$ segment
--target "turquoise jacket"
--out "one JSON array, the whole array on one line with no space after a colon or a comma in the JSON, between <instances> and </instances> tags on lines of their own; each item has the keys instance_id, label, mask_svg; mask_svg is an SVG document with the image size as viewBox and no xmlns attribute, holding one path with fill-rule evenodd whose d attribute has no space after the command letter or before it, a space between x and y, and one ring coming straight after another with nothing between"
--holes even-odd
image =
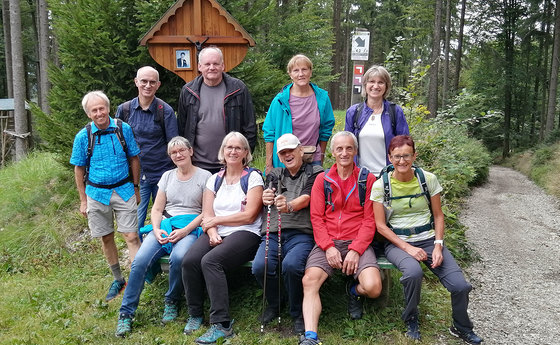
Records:
<instances>
[{"instance_id":1,"label":"turquoise jacket","mask_svg":"<svg viewBox=\"0 0 560 345\"><path fill-rule=\"evenodd\" d=\"M273 167L286 167L280 162L276 152L276 140L285 133L292 133L292 117L289 105L290 88L293 84L285 85L281 92L277 94L271 103L262 127L264 134L264 142L274 142L273 157ZM318 87L317 85L310 83L315 93L320 116L319 141L323 141L327 142L332 134L335 121L334 115L328 92Z\"/></svg>"}]
</instances>

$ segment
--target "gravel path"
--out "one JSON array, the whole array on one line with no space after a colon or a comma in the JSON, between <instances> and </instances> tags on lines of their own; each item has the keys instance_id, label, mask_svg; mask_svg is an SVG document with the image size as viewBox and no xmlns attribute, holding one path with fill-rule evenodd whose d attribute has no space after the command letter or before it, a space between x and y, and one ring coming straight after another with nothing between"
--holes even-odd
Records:
<instances>
[{"instance_id":1,"label":"gravel path","mask_svg":"<svg viewBox=\"0 0 560 345\"><path fill-rule=\"evenodd\" d=\"M524 175L508 168L491 167L489 181L484 185L474 190L461 216L462 223L469 227L467 238L474 248L480 255L481 260L465 270L474 288L470 295L469 311L475 326L475 331L486 340L483 344L560 344L560 203L557 199L546 194Z\"/></svg>"}]
</instances>

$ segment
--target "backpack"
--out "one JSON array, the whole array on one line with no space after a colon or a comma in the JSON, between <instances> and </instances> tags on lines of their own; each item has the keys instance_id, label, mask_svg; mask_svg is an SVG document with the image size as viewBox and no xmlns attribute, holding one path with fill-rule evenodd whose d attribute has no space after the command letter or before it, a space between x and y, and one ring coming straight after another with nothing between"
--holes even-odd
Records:
<instances>
[{"instance_id":1,"label":"backpack","mask_svg":"<svg viewBox=\"0 0 560 345\"><path fill-rule=\"evenodd\" d=\"M391 186L389 180L389 172L394 171L394 166L391 164L383 168L379 176L383 181L383 186L384 194L383 205L386 207L390 206L392 200L408 198L410 199L420 197L425 197L431 214L430 223L426 224L426 225L411 229L398 229L391 226L388 218L386 221L387 226L393 230L397 234L405 235L416 234L434 228L434 220L431 202L431 197L423 170L415 165L412 165L412 167L421 189L421 193L395 197L391 196Z\"/></svg>"},{"instance_id":2,"label":"backpack","mask_svg":"<svg viewBox=\"0 0 560 345\"><path fill-rule=\"evenodd\" d=\"M392 102L390 102L389 110L389 114L391 121L392 129L392 133L396 136L397 132L396 131L396 119L395 110L396 104ZM363 110L364 106L364 102L360 102L357 106L353 115L353 127L354 129L358 129L358 122L359 116Z\"/></svg>"},{"instance_id":3,"label":"backpack","mask_svg":"<svg viewBox=\"0 0 560 345\"><path fill-rule=\"evenodd\" d=\"M88 141L88 145L87 149L84 182L95 187L108 189L112 189L122 185L126 183L131 180L130 163L129 166L129 175L124 179L114 184L108 185L102 185L94 183L89 180L89 174L90 162L93 152L95 145L96 137L100 136L114 133L117 137L122 147L123 151L127 154L128 150L127 144L123 134L123 121L119 119L114 119L116 127L110 127L104 130L99 130L92 134L92 127L91 122L86 125L86 129Z\"/></svg>"},{"instance_id":4,"label":"backpack","mask_svg":"<svg viewBox=\"0 0 560 345\"><path fill-rule=\"evenodd\" d=\"M360 169L357 184L358 182L358 188L360 204L363 208L365 201L367 186L367 178L370 172L366 167L361 167ZM332 200L332 195L333 191L331 182L324 179L323 183L325 199L325 206L331 206L333 213L334 211L334 204ZM325 176L327 175L330 169L326 169L325 172Z\"/></svg>"},{"instance_id":5,"label":"backpack","mask_svg":"<svg viewBox=\"0 0 560 345\"><path fill-rule=\"evenodd\" d=\"M250 174L254 171L257 171L262 177L262 174L258 169L250 167L245 167L243 170L240 180L241 187L244 193L247 194L248 190L248 183ZM223 180L224 180L225 168L222 168L217 174L216 179L214 185L214 192L217 193L222 184Z\"/></svg>"},{"instance_id":6,"label":"backpack","mask_svg":"<svg viewBox=\"0 0 560 345\"><path fill-rule=\"evenodd\" d=\"M155 122L160 125L162 129L164 137L165 142L167 142L165 127L164 118L164 110L163 101L155 96L156 104L156 109L157 109L155 118ZM131 100L130 100L123 103L121 109L121 114L119 118L123 121L128 123L129 118L130 114L130 110Z\"/></svg>"}]
</instances>

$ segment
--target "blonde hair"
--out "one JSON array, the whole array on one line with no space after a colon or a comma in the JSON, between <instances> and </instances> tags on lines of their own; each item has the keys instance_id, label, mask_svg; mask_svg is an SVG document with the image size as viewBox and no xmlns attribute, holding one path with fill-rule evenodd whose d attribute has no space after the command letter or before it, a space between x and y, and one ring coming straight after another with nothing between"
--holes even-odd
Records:
<instances>
[{"instance_id":1,"label":"blonde hair","mask_svg":"<svg viewBox=\"0 0 560 345\"><path fill-rule=\"evenodd\" d=\"M291 73L292 69L298 64L301 64L307 67L311 70L313 69L313 64L311 60L306 56L302 54L297 54L290 59L287 66L287 73Z\"/></svg>"},{"instance_id":2,"label":"blonde hair","mask_svg":"<svg viewBox=\"0 0 560 345\"><path fill-rule=\"evenodd\" d=\"M241 141L243 147L247 152L247 156L243 160L243 165L248 165L252 160L252 156L248 140L246 138L244 135L238 132L232 131L225 136L221 144L218 154L218 159L220 163L224 165L226 164L224 154L225 147L228 141L232 138L236 138Z\"/></svg>"}]
</instances>

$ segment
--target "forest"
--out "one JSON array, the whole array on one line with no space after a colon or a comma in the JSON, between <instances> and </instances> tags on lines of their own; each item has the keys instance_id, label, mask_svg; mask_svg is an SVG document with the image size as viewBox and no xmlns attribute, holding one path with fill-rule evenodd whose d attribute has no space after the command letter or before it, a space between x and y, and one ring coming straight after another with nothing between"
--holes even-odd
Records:
<instances>
[{"instance_id":1,"label":"forest","mask_svg":"<svg viewBox=\"0 0 560 345\"><path fill-rule=\"evenodd\" d=\"M466 125L472 136L482 141L495 156L509 156L513 151L556 139L560 136L557 106L557 95L560 41L560 10L553 0L506 0L494 1L472 0L218 0L257 41L241 64L230 73L245 81L252 94L257 114L263 119L272 97L290 80L284 70L291 55L302 53L311 57L314 63L313 82L328 90L334 110L350 107L352 68L349 52L352 34L357 29L370 31L369 58L366 65L383 64L392 74L394 88L390 98L404 107L409 121L428 119ZM162 83L157 95L175 107L183 80L157 65L138 41L175 1L168 0L2 0L2 30L0 38L0 68L5 74L0 83L0 98L15 98L15 133L3 135L14 145L4 148L13 152L13 159L20 160L34 146L68 156L74 134L87 122L79 104L82 97L89 90L100 89L106 91L114 106L135 96L133 80L137 67L151 64L159 69ZM31 117L25 110L25 102L29 103Z\"/></svg>"}]
</instances>

